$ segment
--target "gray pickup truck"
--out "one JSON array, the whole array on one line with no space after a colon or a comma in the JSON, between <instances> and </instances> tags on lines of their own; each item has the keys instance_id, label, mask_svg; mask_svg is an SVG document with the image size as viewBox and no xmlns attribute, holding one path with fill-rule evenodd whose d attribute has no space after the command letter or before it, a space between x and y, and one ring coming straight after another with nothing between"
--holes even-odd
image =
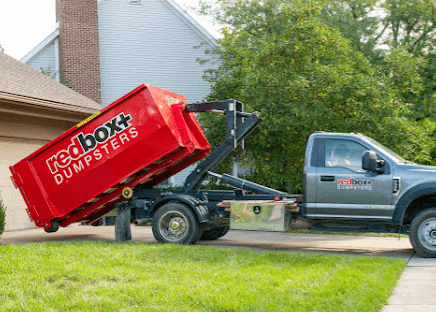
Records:
<instances>
[{"instance_id":1,"label":"gray pickup truck","mask_svg":"<svg viewBox=\"0 0 436 312\"><path fill-rule=\"evenodd\" d=\"M411 243L416 251L423 257L436 257L436 167L418 165L412 162L405 160L389 149L372 139L361 134L353 134L316 132L309 137L306 150L306 160L304 168L304 184L303 201L300 206L300 217L314 221L314 227L324 228L329 226L336 229L342 225L347 228L351 227L356 230L363 228L369 231L403 232L409 233Z\"/></svg>"},{"instance_id":2,"label":"gray pickup truck","mask_svg":"<svg viewBox=\"0 0 436 312\"><path fill-rule=\"evenodd\" d=\"M370 138L360 134L349 134L316 132L309 137L306 152L304 171L303 196L289 194L235 177L215 174L212 170L238 146L244 147L244 140L262 121L260 113L243 113L243 104L234 100L225 100L188 105L184 112L219 112L226 117L226 139L190 173L181 189L163 189L148 187L125 188L122 193L123 199L117 203L116 237L118 241L131 240L130 223L133 218L136 224L151 222L154 236L158 242L167 243L193 244L200 239L214 240L225 235L230 228L270 230L286 230L286 225L299 218L312 221L312 229L322 229L402 233L410 234L410 240L415 250L423 257L436 257L436 167L421 166L406 160ZM232 186L234 190L204 190L200 186L208 176L218 177L225 184ZM282 229L275 227L281 221Z\"/></svg>"}]
</instances>

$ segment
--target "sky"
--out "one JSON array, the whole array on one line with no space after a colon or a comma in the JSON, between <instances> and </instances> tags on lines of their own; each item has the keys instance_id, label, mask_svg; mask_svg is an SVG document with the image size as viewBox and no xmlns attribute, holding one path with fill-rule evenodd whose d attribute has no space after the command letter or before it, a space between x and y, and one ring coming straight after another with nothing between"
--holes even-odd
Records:
<instances>
[{"instance_id":1,"label":"sky","mask_svg":"<svg viewBox=\"0 0 436 312\"><path fill-rule=\"evenodd\" d=\"M0 43L5 53L19 60L34 48L53 32L56 28L55 5L55 0L0 0ZM195 6L196 0L175 0L181 7L186 9L190 6ZM212 25L206 21L198 18L191 13L189 13L209 31L216 35Z\"/></svg>"},{"instance_id":2,"label":"sky","mask_svg":"<svg viewBox=\"0 0 436 312\"><path fill-rule=\"evenodd\" d=\"M55 18L55 0L0 0L0 44L3 48L5 53L17 59L21 58L29 52L55 30L56 23Z\"/></svg>"}]
</instances>

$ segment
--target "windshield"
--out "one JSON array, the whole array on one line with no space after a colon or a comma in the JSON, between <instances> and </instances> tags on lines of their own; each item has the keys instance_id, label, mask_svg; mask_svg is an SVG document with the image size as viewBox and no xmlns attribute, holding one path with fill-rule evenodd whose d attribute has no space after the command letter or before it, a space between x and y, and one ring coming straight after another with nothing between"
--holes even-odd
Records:
<instances>
[{"instance_id":1,"label":"windshield","mask_svg":"<svg viewBox=\"0 0 436 312\"><path fill-rule=\"evenodd\" d=\"M365 136L365 138L384 152L393 158L394 161L404 163L409 162L405 160L397 154L388 148L384 146L378 142L371 138Z\"/></svg>"}]
</instances>

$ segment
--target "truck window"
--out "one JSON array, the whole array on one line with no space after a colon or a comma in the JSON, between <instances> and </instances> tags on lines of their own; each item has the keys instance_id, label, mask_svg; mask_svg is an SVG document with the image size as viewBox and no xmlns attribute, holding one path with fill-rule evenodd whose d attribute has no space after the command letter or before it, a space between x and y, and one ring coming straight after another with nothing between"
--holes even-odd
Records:
<instances>
[{"instance_id":1,"label":"truck window","mask_svg":"<svg viewBox=\"0 0 436 312\"><path fill-rule=\"evenodd\" d=\"M362 154L368 149L353 141L344 140L327 139L325 142L325 167L339 167L346 168L353 171L358 172L365 172L362 168Z\"/></svg>"}]
</instances>

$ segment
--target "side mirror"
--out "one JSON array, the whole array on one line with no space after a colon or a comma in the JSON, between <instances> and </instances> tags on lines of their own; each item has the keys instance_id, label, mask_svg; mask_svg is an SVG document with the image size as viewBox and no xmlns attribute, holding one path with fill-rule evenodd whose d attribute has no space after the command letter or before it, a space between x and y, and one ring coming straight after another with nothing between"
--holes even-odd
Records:
<instances>
[{"instance_id":1,"label":"side mirror","mask_svg":"<svg viewBox=\"0 0 436 312\"><path fill-rule=\"evenodd\" d=\"M362 169L374 172L382 173L384 171L382 167L384 166L384 161L382 160L377 160L377 156L375 152L371 150L370 150L363 152L362 159Z\"/></svg>"}]
</instances>

